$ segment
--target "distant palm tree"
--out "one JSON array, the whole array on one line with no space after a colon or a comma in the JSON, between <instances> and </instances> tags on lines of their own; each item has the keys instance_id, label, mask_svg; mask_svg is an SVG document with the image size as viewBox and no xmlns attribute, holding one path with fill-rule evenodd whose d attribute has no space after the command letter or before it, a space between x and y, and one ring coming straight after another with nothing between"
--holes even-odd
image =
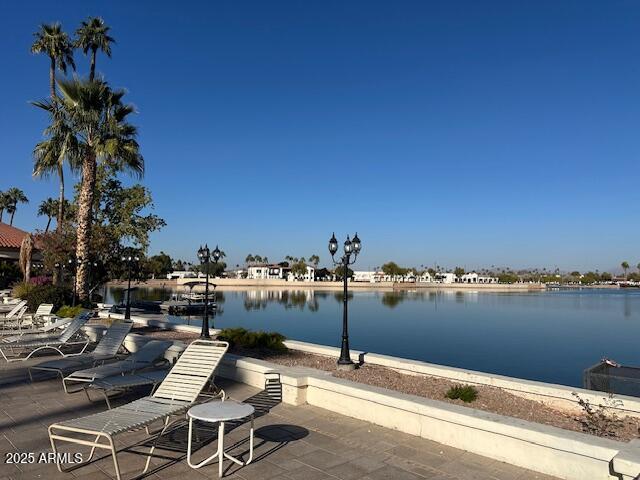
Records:
<instances>
[{"instance_id":1,"label":"distant palm tree","mask_svg":"<svg viewBox=\"0 0 640 480\"><path fill-rule=\"evenodd\" d=\"M0 192L0 222L2 222L4 212L10 205L10 200L6 192Z\"/></svg>"},{"instance_id":2,"label":"distant palm tree","mask_svg":"<svg viewBox=\"0 0 640 480\"><path fill-rule=\"evenodd\" d=\"M56 230L60 231L66 218L65 209L68 203L65 199L65 189L64 172L65 160L69 165L72 171L78 171L80 164L80 149L76 137L65 120L61 109L52 103L51 123L45 130L45 134L48 138L37 144L33 151L34 161L33 177L47 178L52 175L57 175L59 182L59 196L57 204L58 209Z\"/></svg>"},{"instance_id":3,"label":"distant palm tree","mask_svg":"<svg viewBox=\"0 0 640 480\"><path fill-rule=\"evenodd\" d=\"M636 266L636 267L640 272L640 264L639 262Z\"/></svg>"},{"instance_id":4,"label":"distant palm tree","mask_svg":"<svg viewBox=\"0 0 640 480\"><path fill-rule=\"evenodd\" d=\"M11 215L10 220L10 225L12 225L15 213L17 209L17 205L20 203L28 203L28 199L22 190L15 187L12 187L4 193L8 198L8 204L6 208L7 212Z\"/></svg>"},{"instance_id":5,"label":"distant palm tree","mask_svg":"<svg viewBox=\"0 0 640 480\"><path fill-rule=\"evenodd\" d=\"M247 265L251 263L255 262L255 258L252 254L248 254L245 259L245 262Z\"/></svg>"},{"instance_id":6,"label":"distant palm tree","mask_svg":"<svg viewBox=\"0 0 640 480\"><path fill-rule=\"evenodd\" d=\"M57 200L52 198L48 198L42 202L39 206L37 213L38 216L48 216L47 224L45 229L45 233L48 232L52 218L56 215L58 209Z\"/></svg>"},{"instance_id":7,"label":"distant palm tree","mask_svg":"<svg viewBox=\"0 0 640 480\"><path fill-rule=\"evenodd\" d=\"M91 54L89 80L93 81L95 77L96 58L96 54L99 49L110 58L111 56L111 44L115 42L114 38L110 37L108 33L110 29L105 23L103 19L99 17L89 17L87 20L82 22L81 26L76 31L77 38L74 43L74 47L82 49L86 56L90 50Z\"/></svg>"},{"instance_id":8,"label":"distant palm tree","mask_svg":"<svg viewBox=\"0 0 640 480\"><path fill-rule=\"evenodd\" d=\"M73 45L67 33L63 31L60 23L42 24L39 31L34 34L35 40L31 47L31 52L35 54L44 53L50 57L50 70L49 75L50 79L50 96L53 101L56 97L56 75L55 77L56 68L62 70L66 75L67 66L71 66L75 71L75 65L73 57Z\"/></svg>"},{"instance_id":9,"label":"distant palm tree","mask_svg":"<svg viewBox=\"0 0 640 480\"><path fill-rule=\"evenodd\" d=\"M625 281L627 278L627 271L629 268L629 264L627 261L623 261L621 264L621 266L624 271Z\"/></svg>"}]
</instances>

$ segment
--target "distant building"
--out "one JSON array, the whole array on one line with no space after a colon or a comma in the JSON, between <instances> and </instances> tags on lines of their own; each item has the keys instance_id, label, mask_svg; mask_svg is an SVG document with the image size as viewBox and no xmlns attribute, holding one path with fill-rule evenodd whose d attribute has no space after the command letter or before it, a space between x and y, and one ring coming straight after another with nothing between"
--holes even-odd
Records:
<instances>
[{"instance_id":1,"label":"distant building","mask_svg":"<svg viewBox=\"0 0 640 480\"><path fill-rule=\"evenodd\" d=\"M174 271L167 274L167 279L175 279L194 278L198 278L198 274L196 272L188 271Z\"/></svg>"},{"instance_id":2,"label":"distant building","mask_svg":"<svg viewBox=\"0 0 640 480\"><path fill-rule=\"evenodd\" d=\"M315 268L311 266L306 266L306 273L302 276L296 277L291 271L291 267L284 263L279 264L264 264L252 265L247 268L247 278L250 279L273 280L282 280L293 281L298 280L312 282L315 280Z\"/></svg>"},{"instance_id":3,"label":"distant building","mask_svg":"<svg viewBox=\"0 0 640 480\"><path fill-rule=\"evenodd\" d=\"M479 276L475 271L470 273L466 273L457 279L458 284L459 283L484 284L498 283L498 277Z\"/></svg>"},{"instance_id":4,"label":"distant building","mask_svg":"<svg viewBox=\"0 0 640 480\"><path fill-rule=\"evenodd\" d=\"M456 283L457 277L454 273L448 272L439 272L435 274L435 282L446 284L449 284Z\"/></svg>"}]
</instances>

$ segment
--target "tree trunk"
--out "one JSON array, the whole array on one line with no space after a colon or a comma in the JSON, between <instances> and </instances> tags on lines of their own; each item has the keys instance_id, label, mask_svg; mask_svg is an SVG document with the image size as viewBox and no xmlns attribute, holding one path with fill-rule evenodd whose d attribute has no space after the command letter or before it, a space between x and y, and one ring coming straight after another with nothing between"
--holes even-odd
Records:
<instances>
[{"instance_id":1,"label":"tree trunk","mask_svg":"<svg viewBox=\"0 0 640 480\"><path fill-rule=\"evenodd\" d=\"M59 164L58 168L58 172L60 181L59 196L59 203L58 210L56 231L59 232L61 231L64 220L64 204L65 196L64 175L63 166Z\"/></svg>"},{"instance_id":2,"label":"tree trunk","mask_svg":"<svg viewBox=\"0 0 640 480\"><path fill-rule=\"evenodd\" d=\"M82 170L82 176L80 192L78 203L77 234L76 258L86 260L90 257L90 248L93 214L93 207L95 191L96 175L97 166L94 152L89 152L83 161ZM78 297L83 301L88 299L89 295L89 267L87 262L80 260L77 267L76 286Z\"/></svg>"},{"instance_id":3,"label":"tree trunk","mask_svg":"<svg viewBox=\"0 0 640 480\"><path fill-rule=\"evenodd\" d=\"M95 74L96 54L96 48L92 48L92 53L90 67L90 73L89 80L92 81L94 80Z\"/></svg>"},{"instance_id":4,"label":"tree trunk","mask_svg":"<svg viewBox=\"0 0 640 480\"><path fill-rule=\"evenodd\" d=\"M50 57L50 90L51 100L55 100L56 96L55 81L55 61L54 57Z\"/></svg>"},{"instance_id":5,"label":"tree trunk","mask_svg":"<svg viewBox=\"0 0 640 480\"><path fill-rule=\"evenodd\" d=\"M50 216L49 215L48 220L45 230L45 233L48 233L52 217Z\"/></svg>"},{"instance_id":6,"label":"tree trunk","mask_svg":"<svg viewBox=\"0 0 640 480\"><path fill-rule=\"evenodd\" d=\"M4 212L4 209L0 209L0 223L2 223L3 216Z\"/></svg>"},{"instance_id":7,"label":"tree trunk","mask_svg":"<svg viewBox=\"0 0 640 480\"><path fill-rule=\"evenodd\" d=\"M10 221L10 225L11 227L13 222L15 211L14 209L11 213Z\"/></svg>"}]
</instances>

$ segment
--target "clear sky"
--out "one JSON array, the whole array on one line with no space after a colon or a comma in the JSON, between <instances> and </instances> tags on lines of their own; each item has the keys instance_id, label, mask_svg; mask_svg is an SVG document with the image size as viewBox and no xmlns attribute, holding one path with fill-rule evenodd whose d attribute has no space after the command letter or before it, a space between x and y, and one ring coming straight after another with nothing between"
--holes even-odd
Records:
<instances>
[{"instance_id":1,"label":"clear sky","mask_svg":"<svg viewBox=\"0 0 640 480\"><path fill-rule=\"evenodd\" d=\"M639 223L640 87L640 3L633 1L321 1L236 1L232 2L88 1L40 2L2 2L0 18L0 55L2 59L0 127L0 190L15 186L24 189L32 203L19 207L14 224L25 229L44 228L45 220L34 215L39 201L57 194L56 181L33 180L31 152L42 133L45 117L27 102L48 94L48 60L28 53L37 24L59 20L71 32L88 15L103 15L117 41L112 58L98 57L98 69L114 86L126 88L139 113L135 118L147 167L144 183L154 192L156 211L169 225L152 237L151 252L193 259L200 242L219 243L231 264L241 263L248 253L267 255L271 260L317 253L328 264L327 242L333 230L340 239L357 230L364 244L358 268L366 269L392 259L403 265L484 266L497 265L613 269L624 259L634 265L640 261ZM81 52L76 57L82 75L89 69Z\"/></svg>"}]
</instances>

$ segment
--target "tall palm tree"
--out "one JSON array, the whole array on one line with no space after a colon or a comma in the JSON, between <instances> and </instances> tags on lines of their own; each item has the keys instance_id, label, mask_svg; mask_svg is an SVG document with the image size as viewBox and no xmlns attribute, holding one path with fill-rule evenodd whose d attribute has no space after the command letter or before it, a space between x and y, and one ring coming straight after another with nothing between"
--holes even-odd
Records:
<instances>
[{"instance_id":1,"label":"tall palm tree","mask_svg":"<svg viewBox=\"0 0 640 480\"><path fill-rule=\"evenodd\" d=\"M82 22L81 26L76 31L77 38L74 43L74 47L82 49L86 56L91 51L90 70L89 80L93 81L95 77L96 55L98 50L103 51L110 59L111 55L111 44L115 42L114 38L110 37L108 33L110 29L105 23L103 19L99 17L89 17L87 20Z\"/></svg>"},{"instance_id":2,"label":"tall palm tree","mask_svg":"<svg viewBox=\"0 0 640 480\"><path fill-rule=\"evenodd\" d=\"M73 132L75 149L79 153L81 180L78 203L76 258L89 258L93 221L97 171L98 162L106 164L115 171L128 171L138 176L142 176L144 172L144 161L136 141L137 131L136 127L129 123L127 117L134 111L133 107L122 102L125 92L121 90L112 90L106 82L98 80L90 81L75 79L67 81L58 81L58 87L62 94L60 101L60 109L67 127ZM77 295L84 300L89 297L89 265L82 261L78 266L76 278ZM35 105L54 115L57 108L53 102L36 102Z\"/></svg>"},{"instance_id":3,"label":"tall palm tree","mask_svg":"<svg viewBox=\"0 0 640 480\"><path fill-rule=\"evenodd\" d=\"M52 198L48 198L40 203L37 213L38 216L48 216L47 224L45 229L45 233L48 232L52 218L57 214L58 207L57 200Z\"/></svg>"},{"instance_id":4,"label":"tall palm tree","mask_svg":"<svg viewBox=\"0 0 640 480\"><path fill-rule=\"evenodd\" d=\"M20 203L28 203L28 199L22 190L15 187L13 187L8 190L5 193L8 199L8 204L6 208L7 212L11 215L10 220L10 225L12 225L15 213L17 209L17 205Z\"/></svg>"},{"instance_id":5,"label":"tall palm tree","mask_svg":"<svg viewBox=\"0 0 640 480\"><path fill-rule=\"evenodd\" d=\"M627 261L623 261L621 264L621 266L624 271L625 281L627 278L627 271L629 268L629 264Z\"/></svg>"},{"instance_id":6,"label":"tall palm tree","mask_svg":"<svg viewBox=\"0 0 640 480\"><path fill-rule=\"evenodd\" d=\"M64 165L66 160L73 172L79 170L80 158L81 154L77 140L65 117L62 107L54 103L51 112L51 123L44 132L48 138L37 144L33 151L34 161L34 167L33 176L43 178L53 175L57 175L59 179L59 195L57 205L57 223L56 230L60 232L66 218L65 209L68 203L65 199Z\"/></svg>"},{"instance_id":7,"label":"tall palm tree","mask_svg":"<svg viewBox=\"0 0 640 480\"><path fill-rule=\"evenodd\" d=\"M56 83L56 68L62 70L66 75L67 66L71 66L75 71L75 65L73 57L73 45L67 33L63 31L60 23L55 23L51 24L42 24L37 32L34 33L35 40L31 47L31 52L35 54L44 53L49 56L50 62L50 70L49 75L50 79L50 96L53 101L56 97L56 91L55 87Z\"/></svg>"}]
</instances>

